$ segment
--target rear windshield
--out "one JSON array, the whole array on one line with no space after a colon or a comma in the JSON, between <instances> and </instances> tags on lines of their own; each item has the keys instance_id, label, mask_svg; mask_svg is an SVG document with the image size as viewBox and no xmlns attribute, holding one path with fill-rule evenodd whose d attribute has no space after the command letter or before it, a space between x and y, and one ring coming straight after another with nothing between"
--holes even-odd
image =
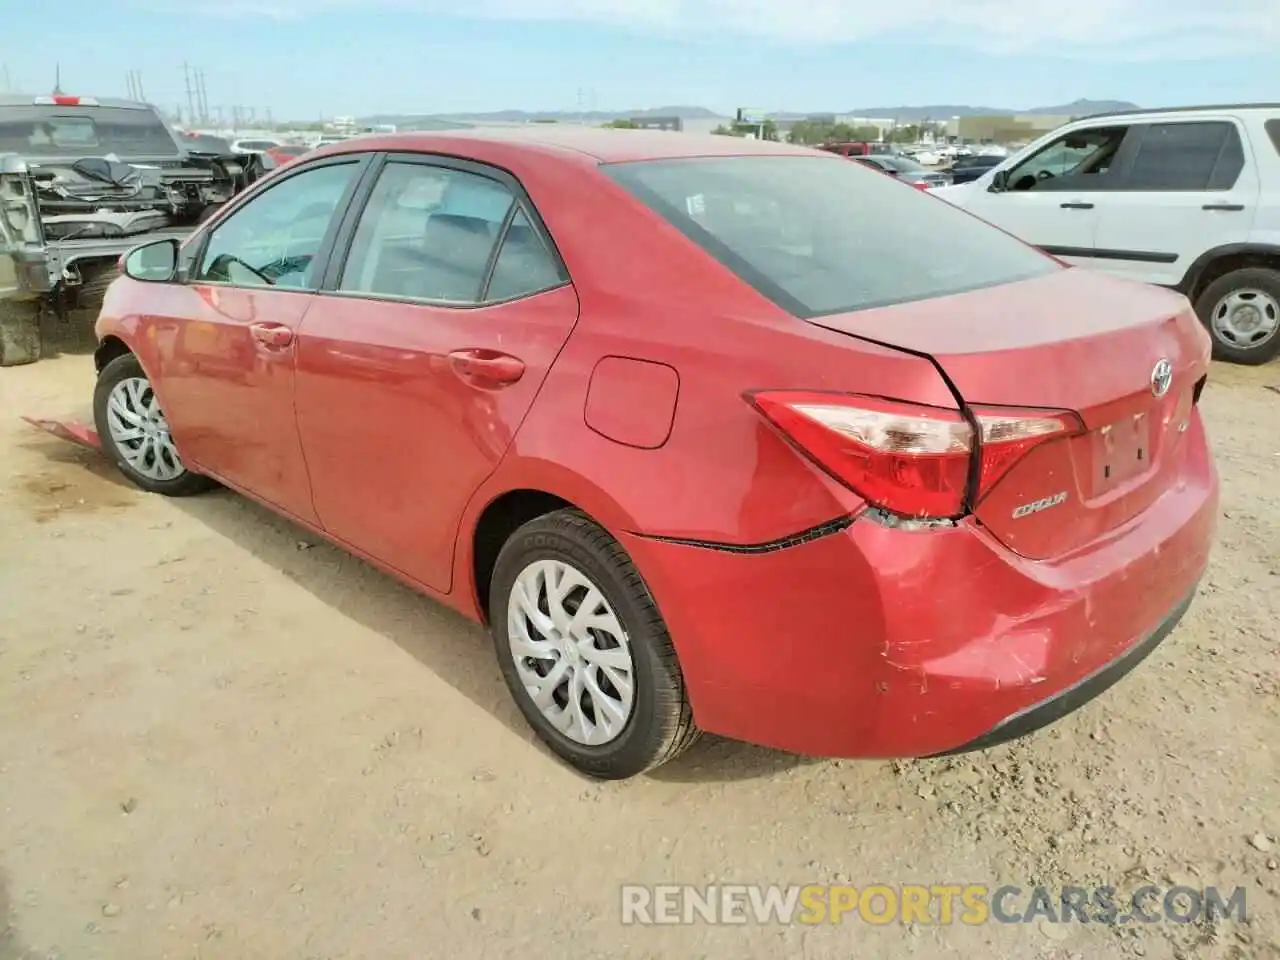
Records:
<instances>
[{"instance_id":1,"label":"rear windshield","mask_svg":"<svg viewBox=\"0 0 1280 960\"><path fill-rule=\"evenodd\" d=\"M883 156L876 158L885 166L894 169L900 172L918 172L927 169L917 162L908 158L893 156Z\"/></svg>"},{"instance_id":2,"label":"rear windshield","mask_svg":"<svg viewBox=\"0 0 1280 960\"><path fill-rule=\"evenodd\" d=\"M113 152L122 159L130 157L172 157L181 155L176 142L158 116L150 110L113 107L73 107L30 105L0 106L0 153L13 152L29 158L102 156Z\"/></svg>"},{"instance_id":3,"label":"rear windshield","mask_svg":"<svg viewBox=\"0 0 1280 960\"><path fill-rule=\"evenodd\" d=\"M822 157L779 157L775 156L651 161L613 164L602 168L621 185L762 294L797 317L806 318L949 295L1048 274L1064 268L1036 250L943 201L855 163Z\"/></svg>"}]
</instances>

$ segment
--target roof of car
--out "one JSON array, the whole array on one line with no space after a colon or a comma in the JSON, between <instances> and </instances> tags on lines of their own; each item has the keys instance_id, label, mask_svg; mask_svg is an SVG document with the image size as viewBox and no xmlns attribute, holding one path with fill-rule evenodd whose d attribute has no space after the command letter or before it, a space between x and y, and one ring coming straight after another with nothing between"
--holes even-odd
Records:
<instances>
[{"instance_id":1,"label":"roof of car","mask_svg":"<svg viewBox=\"0 0 1280 960\"><path fill-rule=\"evenodd\" d=\"M502 128L498 127L372 135L326 148L326 152L336 153L354 151L409 151L450 152L465 151L468 144L515 148L519 150L562 155L569 154L603 163L700 157L750 155L812 155L812 150L780 143L727 136L664 131L597 128L567 124L530 124L525 126Z\"/></svg>"},{"instance_id":2,"label":"roof of car","mask_svg":"<svg viewBox=\"0 0 1280 960\"><path fill-rule=\"evenodd\" d=\"M84 104L55 104L50 102L52 94L30 95L15 93L0 93L0 106L87 106L93 106L147 110L154 109L149 103L116 97L104 97L86 96Z\"/></svg>"},{"instance_id":3,"label":"roof of car","mask_svg":"<svg viewBox=\"0 0 1280 960\"><path fill-rule=\"evenodd\" d=\"M1074 121L1090 120L1102 118L1120 118L1130 116L1148 116L1164 114L1181 114L1203 112L1220 113L1224 112L1263 111L1268 112L1280 110L1280 103L1272 102L1256 102L1254 103L1217 104L1189 106L1109 111L1076 117Z\"/></svg>"}]
</instances>

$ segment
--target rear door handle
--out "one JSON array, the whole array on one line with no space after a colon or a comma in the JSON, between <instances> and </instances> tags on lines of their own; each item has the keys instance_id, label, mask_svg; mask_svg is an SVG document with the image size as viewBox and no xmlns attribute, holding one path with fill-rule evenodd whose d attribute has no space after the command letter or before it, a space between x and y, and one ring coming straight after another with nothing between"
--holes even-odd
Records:
<instances>
[{"instance_id":1,"label":"rear door handle","mask_svg":"<svg viewBox=\"0 0 1280 960\"><path fill-rule=\"evenodd\" d=\"M1086 210L1095 208L1093 203L1077 201L1062 202L1059 206L1063 209L1071 209Z\"/></svg>"},{"instance_id":2,"label":"rear door handle","mask_svg":"<svg viewBox=\"0 0 1280 960\"><path fill-rule=\"evenodd\" d=\"M266 346L279 349L290 346L294 339L294 332L289 328L280 324L264 323L253 323L249 328L252 335L256 341Z\"/></svg>"},{"instance_id":3,"label":"rear door handle","mask_svg":"<svg viewBox=\"0 0 1280 960\"><path fill-rule=\"evenodd\" d=\"M1209 211L1237 212L1241 212L1245 210L1245 205L1241 204L1219 203L1214 204L1206 204L1202 206L1202 210Z\"/></svg>"},{"instance_id":4,"label":"rear door handle","mask_svg":"<svg viewBox=\"0 0 1280 960\"><path fill-rule=\"evenodd\" d=\"M448 356L449 363L454 372L462 379L477 386L486 387L498 387L513 384L521 379L525 371L525 366L521 360L513 356L493 350L482 348L471 348L452 351Z\"/></svg>"}]
</instances>

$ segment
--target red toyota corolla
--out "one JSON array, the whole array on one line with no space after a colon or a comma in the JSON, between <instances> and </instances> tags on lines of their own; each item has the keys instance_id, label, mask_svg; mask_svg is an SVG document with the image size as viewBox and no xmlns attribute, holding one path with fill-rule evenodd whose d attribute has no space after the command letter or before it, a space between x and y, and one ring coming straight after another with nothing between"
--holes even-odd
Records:
<instances>
[{"instance_id":1,"label":"red toyota corolla","mask_svg":"<svg viewBox=\"0 0 1280 960\"><path fill-rule=\"evenodd\" d=\"M502 672L525 717L558 755L595 777L627 777L674 757L702 730L802 753L862 757L934 755L992 745L1048 724L1106 689L1154 649L1185 613L1207 560L1216 518L1217 480L1197 403L1206 378L1210 341L1183 296L1070 268L951 206L828 153L722 137L544 127L361 139L306 155L239 197L182 246L164 239L133 250L109 293L98 327L96 423L105 449L139 487L172 496L196 493L216 481L254 498L489 626Z\"/></svg>"}]
</instances>

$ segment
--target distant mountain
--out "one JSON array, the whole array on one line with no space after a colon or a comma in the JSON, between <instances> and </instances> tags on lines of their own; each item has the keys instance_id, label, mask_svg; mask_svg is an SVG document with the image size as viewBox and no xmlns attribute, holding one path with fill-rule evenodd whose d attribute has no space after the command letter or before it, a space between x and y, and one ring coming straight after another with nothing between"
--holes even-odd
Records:
<instances>
[{"instance_id":1,"label":"distant mountain","mask_svg":"<svg viewBox=\"0 0 1280 960\"><path fill-rule=\"evenodd\" d=\"M1122 112L1142 109L1139 105L1128 101L1112 100L1099 100L1079 99L1071 103L1044 107L1037 107L1020 113L1054 116L1081 116L1099 113Z\"/></svg>"},{"instance_id":2,"label":"distant mountain","mask_svg":"<svg viewBox=\"0 0 1280 960\"><path fill-rule=\"evenodd\" d=\"M725 115L701 106L671 105L625 111L541 111L507 110L476 113L415 114L383 114L360 118L362 124L391 124L409 126L431 120L443 122L458 121L518 123L540 121L606 123L617 118L676 117L686 120L711 120ZM1126 101L1081 99L1071 103L1038 107L1027 110L982 106L947 104L862 107L833 112L848 116L883 119L896 119L900 122L943 121L961 115L992 115L1003 116L1025 114L1056 116L1075 116L1138 109L1137 105ZM824 111L773 111L768 114L779 121L797 120Z\"/></svg>"},{"instance_id":3,"label":"distant mountain","mask_svg":"<svg viewBox=\"0 0 1280 960\"><path fill-rule=\"evenodd\" d=\"M1071 103L1037 107L1026 110L970 105L944 104L917 106L889 106L853 108L840 113L854 117L896 119L902 122L916 122L926 120L947 120L955 116L1018 115L1077 116L1138 109L1137 105L1126 101L1081 99Z\"/></svg>"}]
</instances>

